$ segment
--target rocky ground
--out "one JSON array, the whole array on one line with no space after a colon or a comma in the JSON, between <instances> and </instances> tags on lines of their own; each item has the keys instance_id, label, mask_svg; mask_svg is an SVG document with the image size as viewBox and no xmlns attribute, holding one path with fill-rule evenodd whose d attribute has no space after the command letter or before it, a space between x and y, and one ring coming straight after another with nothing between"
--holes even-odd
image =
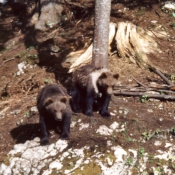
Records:
<instances>
[{"instance_id":1,"label":"rocky ground","mask_svg":"<svg viewBox=\"0 0 175 175\"><path fill-rule=\"evenodd\" d=\"M19 174L42 175L53 174L98 175L113 175L120 174L127 175L132 174L153 175L171 175L175 173L175 143L174 139L175 129L175 104L173 100L150 99L145 96L136 97L132 96L113 95L109 109L111 115L111 119L103 119L98 113L94 113L94 117L88 117L82 114L73 114L72 119L70 135L70 139L66 141L59 140L59 135L50 130L50 145L46 146L40 146L39 141L40 132L38 122L39 117L36 107L36 97L39 89L46 84L53 83L62 83L69 91L71 87L71 74L67 74L70 63L65 62L66 56L71 52L76 51L89 46L93 39L94 4L94 0L82 0L81 2L77 1L72 1L65 5L63 1L64 10L62 15L63 21L56 27L43 32L39 31L35 31L32 27L26 28L26 24L30 18L30 11L34 6L34 2L30 1L27 5L27 11L21 11L12 3L0 5L0 82L0 93L1 97L0 106L0 174L4 175ZM175 63L174 58L175 42L174 38L175 16L174 9L163 8L165 1L139 1L128 0L124 1L112 1L111 20L113 22L129 21L145 29L153 30L160 28L168 33L168 37L161 39L157 37L157 42L162 52L155 56L149 55L151 61L166 72L165 76L173 83L175 79ZM118 89L137 86L146 87L153 85L166 86L166 82L159 76L153 72L141 68L125 59L121 59L116 53L109 58L109 69L120 74ZM167 94L166 90L155 94ZM22 7L26 7L24 2L20 2ZM173 7L173 2L168 6ZM175 93L171 91L172 97Z\"/></svg>"}]
</instances>

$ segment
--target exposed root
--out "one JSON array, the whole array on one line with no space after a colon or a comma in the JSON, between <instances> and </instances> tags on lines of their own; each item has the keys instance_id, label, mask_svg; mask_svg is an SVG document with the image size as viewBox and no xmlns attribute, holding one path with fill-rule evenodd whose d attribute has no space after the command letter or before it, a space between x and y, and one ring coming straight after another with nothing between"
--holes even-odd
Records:
<instances>
[{"instance_id":1,"label":"exposed root","mask_svg":"<svg viewBox=\"0 0 175 175\"><path fill-rule=\"evenodd\" d=\"M112 52L117 52L118 54L121 58L128 58L130 62L137 64L141 67L146 68L150 68L159 69L154 65L153 65L147 55L151 53L155 55L159 52L160 54L161 50L159 48L158 43L153 39L156 37L161 37L159 38L167 37L167 35L165 32L161 32L145 30L129 22L119 22L118 24L112 23L110 23L109 38L109 55L110 53L110 48L112 44L116 45L117 50L116 50ZM69 72L72 72L79 67L86 64L91 62L92 54L92 49L93 45L91 44L83 54L79 56L74 55L74 57L72 57L73 63L70 67ZM70 54L69 57L69 62L70 60ZM79 50L77 53L80 52Z\"/></svg>"}]
</instances>

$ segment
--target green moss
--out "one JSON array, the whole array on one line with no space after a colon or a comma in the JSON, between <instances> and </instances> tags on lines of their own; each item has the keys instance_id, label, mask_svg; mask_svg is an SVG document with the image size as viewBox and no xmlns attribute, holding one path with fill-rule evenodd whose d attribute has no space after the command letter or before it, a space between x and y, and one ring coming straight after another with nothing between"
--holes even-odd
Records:
<instances>
[{"instance_id":1,"label":"green moss","mask_svg":"<svg viewBox=\"0 0 175 175\"><path fill-rule=\"evenodd\" d=\"M98 175L100 175L102 172L100 166L98 165L94 162L90 162L90 163L83 166L83 168L78 168L71 174L74 175L81 175L79 174L84 175L89 175L87 174L91 175L95 175L93 174Z\"/></svg>"},{"instance_id":2,"label":"green moss","mask_svg":"<svg viewBox=\"0 0 175 175\"><path fill-rule=\"evenodd\" d=\"M17 153L13 156L16 157L20 158L22 154L21 152Z\"/></svg>"},{"instance_id":3,"label":"green moss","mask_svg":"<svg viewBox=\"0 0 175 175\"><path fill-rule=\"evenodd\" d=\"M7 166L11 165L10 164L10 160L9 162L10 157L7 157L5 158L3 163Z\"/></svg>"},{"instance_id":4,"label":"green moss","mask_svg":"<svg viewBox=\"0 0 175 175\"><path fill-rule=\"evenodd\" d=\"M73 157L69 158L65 158L62 163L64 168L63 167L63 172L65 170L69 170L73 169L76 163L79 159L79 157Z\"/></svg>"}]
</instances>

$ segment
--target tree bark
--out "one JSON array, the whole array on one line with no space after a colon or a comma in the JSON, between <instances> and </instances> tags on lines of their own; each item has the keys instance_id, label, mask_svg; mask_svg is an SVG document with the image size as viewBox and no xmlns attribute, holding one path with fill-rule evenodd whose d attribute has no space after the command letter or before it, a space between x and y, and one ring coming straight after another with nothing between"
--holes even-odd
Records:
<instances>
[{"instance_id":1,"label":"tree bark","mask_svg":"<svg viewBox=\"0 0 175 175\"><path fill-rule=\"evenodd\" d=\"M111 0L96 0L95 9L95 20L94 39L93 43L92 60L92 65L97 69L104 68L108 68L108 47L109 29L110 16L111 4Z\"/></svg>"}]
</instances>

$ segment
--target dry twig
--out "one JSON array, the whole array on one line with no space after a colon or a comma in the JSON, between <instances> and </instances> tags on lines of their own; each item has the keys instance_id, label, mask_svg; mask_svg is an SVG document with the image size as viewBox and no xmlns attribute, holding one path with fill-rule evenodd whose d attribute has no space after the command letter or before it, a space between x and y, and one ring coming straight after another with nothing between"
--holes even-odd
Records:
<instances>
[{"instance_id":1,"label":"dry twig","mask_svg":"<svg viewBox=\"0 0 175 175\"><path fill-rule=\"evenodd\" d=\"M3 64L9 61L16 59L17 58L13 58L3 61L1 65L0 66L1 68L3 65Z\"/></svg>"}]
</instances>

